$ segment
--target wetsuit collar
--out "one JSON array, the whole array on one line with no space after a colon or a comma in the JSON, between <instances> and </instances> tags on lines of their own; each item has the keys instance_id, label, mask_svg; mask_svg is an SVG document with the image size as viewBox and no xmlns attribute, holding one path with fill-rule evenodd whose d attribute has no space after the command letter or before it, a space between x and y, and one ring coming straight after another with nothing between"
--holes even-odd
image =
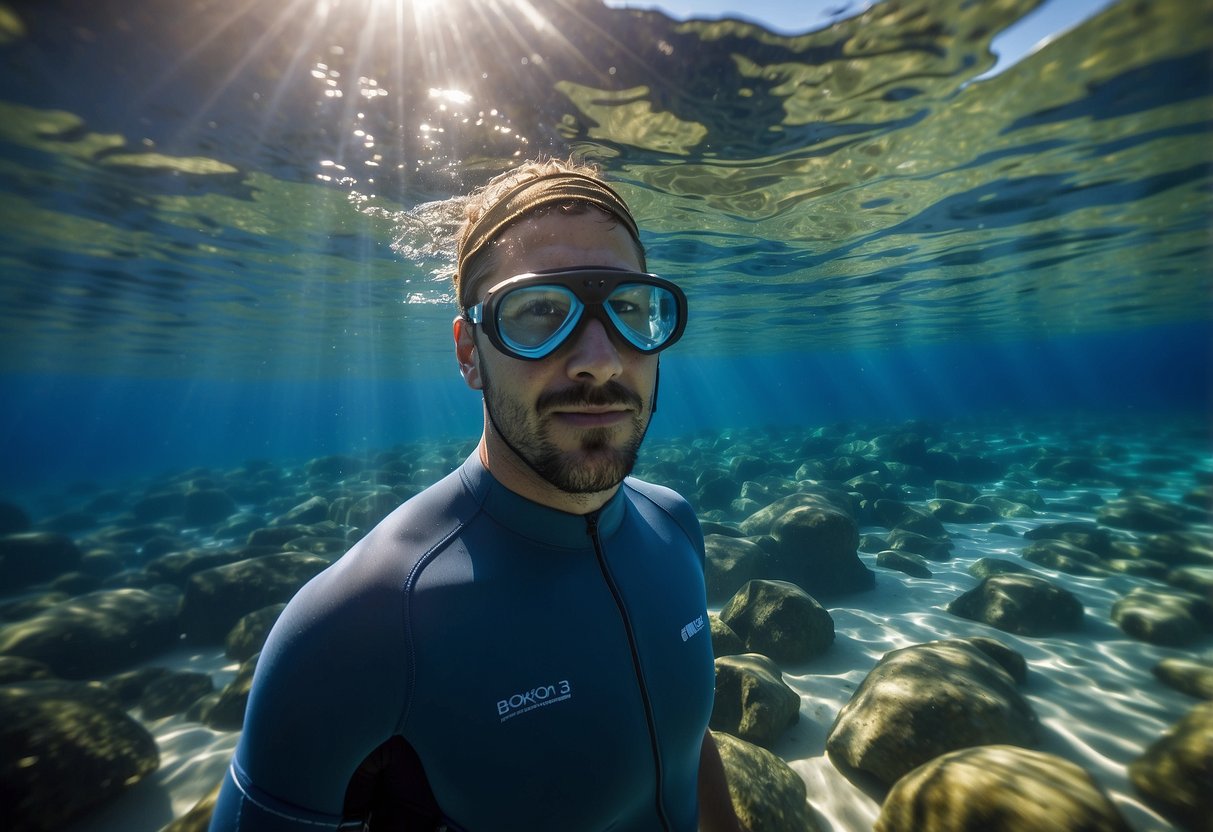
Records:
<instances>
[{"instance_id":1,"label":"wetsuit collar","mask_svg":"<svg viewBox=\"0 0 1213 832\"><path fill-rule=\"evenodd\" d=\"M536 503L511 491L494 478L481 462L477 451L473 451L461 468L461 476L483 510L500 525L542 544L565 548L583 548L590 544L586 515L571 514ZM598 527L600 536L608 537L618 528L623 519L625 498L621 487L598 512Z\"/></svg>"}]
</instances>

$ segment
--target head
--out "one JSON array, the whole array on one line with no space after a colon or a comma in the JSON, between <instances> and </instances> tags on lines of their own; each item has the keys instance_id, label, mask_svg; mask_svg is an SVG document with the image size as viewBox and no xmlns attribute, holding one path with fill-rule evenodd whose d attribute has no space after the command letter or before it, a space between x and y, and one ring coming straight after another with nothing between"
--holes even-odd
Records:
<instances>
[{"instance_id":1,"label":"head","mask_svg":"<svg viewBox=\"0 0 1213 832\"><path fill-rule=\"evenodd\" d=\"M517 491L562 507L600 504L632 469L651 414L657 374L657 348L646 352L644 339L629 334L627 315L645 302L632 303L636 297L680 298L682 293L644 275L644 252L627 206L602 182L594 168L554 161L529 164L495 179L471 198L461 239L455 287L461 310L453 328L460 367L468 386L483 391L486 415L482 457L497 477ZM523 332L521 309L541 323L568 309L582 309L568 318L571 326L530 351L508 336ZM518 279L519 275L556 270L557 274ZM672 318L685 321L685 305Z\"/></svg>"}]
</instances>

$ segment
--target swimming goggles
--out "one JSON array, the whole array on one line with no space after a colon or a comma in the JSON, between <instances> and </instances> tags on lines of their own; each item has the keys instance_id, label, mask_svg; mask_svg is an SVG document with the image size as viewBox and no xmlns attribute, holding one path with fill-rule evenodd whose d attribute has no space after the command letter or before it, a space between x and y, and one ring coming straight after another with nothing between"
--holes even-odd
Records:
<instances>
[{"instance_id":1,"label":"swimming goggles","mask_svg":"<svg viewBox=\"0 0 1213 832\"><path fill-rule=\"evenodd\" d=\"M491 288L483 301L467 309L464 316L470 323L481 326L494 346L506 354L525 360L538 360L547 357L569 339L587 317L597 319L642 354L653 354L670 346L680 338L686 325L687 297L677 285L656 275L610 268L590 267L519 274Z\"/></svg>"}]
</instances>

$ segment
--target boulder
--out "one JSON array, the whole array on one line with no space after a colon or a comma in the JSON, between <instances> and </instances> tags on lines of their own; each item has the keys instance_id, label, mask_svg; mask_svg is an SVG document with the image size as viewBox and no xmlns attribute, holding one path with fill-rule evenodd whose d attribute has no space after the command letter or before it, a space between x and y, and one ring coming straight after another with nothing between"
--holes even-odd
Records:
<instances>
[{"instance_id":1,"label":"boulder","mask_svg":"<svg viewBox=\"0 0 1213 832\"><path fill-rule=\"evenodd\" d=\"M935 517L944 522L971 524L992 522L1000 516L991 508L984 505L962 502L954 500L937 498L929 501L927 505Z\"/></svg>"},{"instance_id":2,"label":"boulder","mask_svg":"<svg viewBox=\"0 0 1213 832\"><path fill-rule=\"evenodd\" d=\"M1206 832L1213 828L1213 756L1213 702L1204 702L1197 705L1138 758L1129 765L1129 777L1134 786L1150 805L1184 828Z\"/></svg>"},{"instance_id":3,"label":"boulder","mask_svg":"<svg viewBox=\"0 0 1213 832\"><path fill-rule=\"evenodd\" d=\"M883 803L873 832L1038 832L1042 830L1088 830L1092 832L1132 832L1113 804L1085 770L1058 756L1007 745L990 745L953 751L924 764L898 780Z\"/></svg>"},{"instance_id":4,"label":"boulder","mask_svg":"<svg viewBox=\"0 0 1213 832\"><path fill-rule=\"evenodd\" d=\"M904 502L890 499L884 499L875 501L872 512L879 523L890 529L901 529L934 538L947 538L947 532L938 518Z\"/></svg>"},{"instance_id":5,"label":"boulder","mask_svg":"<svg viewBox=\"0 0 1213 832\"><path fill-rule=\"evenodd\" d=\"M713 534L707 534L704 539L706 552L705 577L709 604L719 604L726 601L751 579L764 577L769 556L762 548L749 539Z\"/></svg>"},{"instance_id":6,"label":"boulder","mask_svg":"<svg viewBox=\"0 0 1213 832\"><path fill-rule=\"evenodd\" d=\"M103 682L105 686L119 701L124 709L128 710L137 706L148 686L154 682L171 676L174 672L171 668L159 666L147 666L116 674Z\"/></svg>"},{"instance_id":7,"label":"boulder","mask_svg":"<svg viewBox=\"0 0 1213 832\"><path fill-rule=\"evenodd\" d=\"M773 661L765 656L753 653L716 658L715 663L716 682L714 706L710 723L711 729L726 732L754 744L769 748L799 718L800 696L784 682L780 671Z\"/></svg>"},{"instance_id":8,"label":"boulder","mask_svg":"<svg viewBox=\"0 0 1213 832\"><path fill-rule=\"evenodd\" d=\"M765 655L781 663L796 664L805 662L825 652L834 641L834 623L828 612L813 598L796 585L784 581L750 580L721 610L720 619L742 638L748 651Z\"/></svg>"},{"instance_id":9,"label":"boulder","mask_svg":"<svg viewBox=\"0 0 1213 832\"><path fill-rule=\"evenodd\" d=\"M771 535L779 545L768 566L769 576L796 584L814 596L829 597L872 589L875 585L875 576L860 560L857 553L859 538L857 524L850 515L828 504L799 506L790 510L776 519L771 528Z\"/></svg>"},{"instance_id":10,"label":"boulder","mask_svg":"<svg viewBox=\"0 0 1213 832\"><path fill-rule=\"evenodd\" d=\"M148 684L139 700L143 718L147 720L158 719L183 712L196 701L214 690L214 686L210 676L206 673L181 671L173 672Z\"/></svg>"},{"instance_id":11,"label":"boulder","mask_svg":"<svg viewBox=\"0 0 1213 832\"><path fill-rule=\"evenodd\" d=\"M1173 503L1146 494L1130 494L1107 502L1095 514L1101 524L1121 529L1145 532L1164 532L1182 530L1190 521L1203 519L1198 511L1189 506Z\"/></svg>"},{"instance_id":12,"label":"boulder","mask_svg":"<svg viewBox=\"0 0 1213 832\"><path fill-rule=\"evenodd\" d=\"M876 562L878 566L902 572L913 577L924 578L931 578L933 574L928 567L925 560L921 556L911 553L892 550L886 550L878 553Z\"/></svg>"},{"instance_id":13,"label":"boulder","mask_svg":"<svg viewBox=\"0 0 1213 832\"><path fill-rule=\"evenodd\" d=\"M186 526L212 526L224 521L237 512L237 504L225 491L215 488L203 488L188 491L184 497L183 518Z\"/></svg>"},{"instance_id":14,"label":"boulder","mask_svg":"<svg viewBox=\"0 0 1213 832\"><path fill-rule=\"evenodd\" d=\"M150 592L139 588L96 591L54 606L27 620L0 627L0 653L34 659L47 665L59 676L66 679L83 679L106 675L152 657L175 644L179 634L177 615L180 596L174 593Z\"/></svg>"},{"instance_id":15,"label":"boulder","mask_svg":"<svg viewBox=\"0 0 1213 832\"><path fill-rule=\"evenodd\" d=\"M1188 590L1213 604L1213 567L1201 566L1186 566L1167 571L1164 577L1166 582L1177 588Z\"/></svg>"},{"instance_id":16,"label":"boulder","mask_svg":"<svg viewBox=\"0 0 1213 832\"><path fill-rule=\"evenodd\" d=\"M327 520L329 512L329 501L320 496L313 496L273 519L270 524L271 527L307 525Z\"/></svg>"},{"instance_id":17,"label":"boulder","mask_svg":"<svg viewBox=\"0 0 1213 832\"><path fill-rule=\"evenodd\" d=\"M35 660L14 656L0 656L0 685L12 683L54 678L54 674L46 664Z\"/></svg>"},{"instance_id":18,"label":"boulder","mask_svg":"<svg viewBox=\"0 0 1213 832\"><path fill-rule=\"evenodd\" d=\"M260 652L269 635L271 629L285 607L286 603L279 603L253 612L241 617L225 639L225 654L228 658L242 662Z\"/></svg>"},{"instance_id":19,"label":"boulder","mask_svg":"<svg viewBox=\"0 0 1213 832\"><path fill-rule=\"evenodd\" d=\"M934 485L935 496L941 499L952 500L967 503L973 503L981 493L974 485L946 480L935 480Z\"/></svg>"},{"instance_id":20,"label":"boulder","mask_svg":"<svg viewBox=\"0 0 1213 832\"><path fill-rule=\"evenodd\" d=\"M47 832L64 828L88 811L109 800L155 771L160 763L156 741L137 721L127 715L115 698L99 685L56 681L37 681L0 686L0 793L0 827L11 832Z\"/></svg>"},{"instance_id":21,"label":"boulder","mask_svg":"<svg viewBox=\"0 0 1213 832\"><path fill-rule=\"evenodd\" d=\"M1026 683L1028 670L1026 660L1023 655L1002 642L992 638L981 636L977 636L963 639L1000 665L1012 678L1019 686Z\"/></svg>"},{"instance_id":22,"label":"boulder","mask_svg":"<svg viewBox=\"0 0 1213 832\"><path fill-rule=\"evenodd\" d=\"M999 558L983 557L974 562L968 569L969 574L980 579L1003 574L1032 574L1031 570L1019 562L1011 561Z\"/></svg>"},{"instance_id":23,"label":"boulder","mask_svg":"<svg viewBox=\"0 0 1213 832\"><path fill-rule=\"evenodd\" d=\"M51 532L23 532L0 536L0 586L7 594L34 584L48 581L59 575L77 569L82 556L81 551L70 538L62 534Z\"/></svg>"},{"instance_id":24,"label":"boulder","mask_svg":"<svg viewBox=\"0 0 1213 832\"><path fill-rule=\"evenodd\" d=\"M1209 567L1213 567L1213 544L1208 535L1192 532L1172 532L1160 534L1148 535L1141 556L1166 563L1173 566L1191 565Z\"/></svg>"},{"instance_id":25,"label":"boulder","mask_svg":"<svg viewBox=\"0 0 1213 832\"><path fill-rule=\"evenodd\" d=\"M1025 560L1052 569L1074 575L1091 575L1100 574L1106 571L1106 567L1102 559L1094 553L1062 540L1050 540L1039 540L1025 548L1022 555Z\"/></svg>"},{"instance_id":26,"label":"boulder","mask_svg":"<svg viewBox=\"0 0 1213 832\"><path fill-rule=\"evenodd\" d=\"M1030 636L1043 636L1062 631L1074 630L1081 626L1084 613L1083 605L1076 596L1042 578L1024 574L1005 574L986 578L975 588L963 594L949 604L948 611L960 617L982 622L1006 632Z\"/></svg>"},{"instance_id":27,"label":"boulder","mask_svg":"<svg viewBox=\"0 0 1213 832\"><path fill-rule=\"evenodd\" d=\"M32 523L28 515L19 505L4 501L0 501L0 534L5 536L30 531Z\"/></svg>"},{"instance_id":28,"label":"boulder","mask_svg":"<svg viewBox=\"0 0 1213 832\"><path fill-rule=\"evenodd\" d=\"M711 636L713 647L713 656L720 657L739 654L746 652L745 644L732 628L720 620L719 613L709 612L709 619Z\"/></svg>"},{"instance_id":29,"label":"boulder","mask_svg":"<svg viewBox=\"0 0 1213 832\"><path fill-rule=\"evenodd\" d=\"M149 493L135 502L132 507L132 513L135 520L140 524L144 524L171 517L179 516L183 514L185 506L185 495L183 491L175 489L167 489Z\"/></svg>"},{"instance_id":30,"label":"boulder","mask_svg":"<svg viewBox=\"0 0 1213 832\"><path fill-rule=\"evenodd\" d=\"M998 663L969 641L949 640L912 646L887 653L866 677L848 703L842 708L827 738L827 749L836 766L868 773L887 787L916 767L947 752L980 745L1006 744L1030 747L1039 743L1039 722L1029 703L1017 692L1012 676Z\"/></svg>"},{"instance_id":31,"label":"boulder","mask_svg":"<svg viewBox=\"0 0 1213 832\"><path fill-rule=\"evenodd\" d=\"M189 577L198 572L246 559L247 555L241 552L227 549L190 549L160 556L148 562L143 570L159 582L172 584L184 589L188 582Z\"/></svg>"},{"instance_id":32,"label":"boulder","mask_svg":"<svg viewBox=\"0 0 1213 832\"><path fill-rule=\"evenodd\" d=\"M736 815L749 832L823 832L807 802L805 781L781 759L767 750L727 734L712 732L725 769L729 793Z\"/></svg>"},{"instance_id":33,"label":"boulder","mask_svg":"<svg viewBox=\"0 0 1213 832\"><path fill-rule=\"evenodd\" d=\"M1213 628L1213 605L1198 596L1179 591L1157 590L1139 587L1114 603L1111 610L1111 618L1126 634L1135 639L1157 645L1168 646L1184 646L1201 638Z\"/></svg>"},{"instance_id":34,"label":"boulder","mask_svg":"<svg viewBox=\"0 0 1213 832\"><path fill-rule=\"evenodd\" d=\"M999 518L1027 518L1036 516L1036 511L1028 505L995 495L981 495L975 499L974 504L988 508Z\"/></svg>"},{"instance_id":35,"label":"boulder","mask_svg":"<svg viewBox=\"0 0 1213 832\"><path fill-rule=\"evenodd\" d=\"M740 532L747 537L755 537L770 533L773 525L781 517L796 508L807 506L831 509L844 512L849 511L849 500L844 492L823 487L813 493L799 492L782 497L746 518L740 525Z\"/></svg>"},{"instance_id":36,"label":"boulder","mask_svg":"<svg viewBox=\"0 0 1213 832\"><path fill-rule=\"evenodd\" d=\"M1111 556L1113 539L1108 531L1093 523L1078 521L1064 521L1041 524L1023 533L1026 540L1037 541L1053 540L1066 542L1102 557Z\"/></svg>"},{"instance_id":37,"label":"boulder","mask_svg":"<svg viewBox=\"0 0 1213 832\"><path fill-rule=\"evenodd\" d=\"M1154 676L1168 686L1194 697L1213 700L1213 663L1184 658L1167 658L1161 660L1153 669Z\"/></svg>"},{"instance_id":38,"label":"boulder","mask_svg":"<svg viewBox=\"0 0 1213 832\"><path fill-rule=\"evenodd\" d=\"M243 615L274 604L287 602L305 583L329 565L329 560L314 555L299 553L282 553L248 559L196 573L191 576L187 584L181 610L182 627L189 638L198 642L221 643Z\"/></svg>"},{"instance_id":39,"label":"boulder","mask_svg":"<svg viewBox=\"0 0 1213 832\"><path fill-rule=\"evenodd\" d=\"M953 547L952 542L945 537L939 538L931 537L901 528L894 528L887 537L887 548L891 550L902 551L918 555L932 561L943 562L950 560Z\"/></svg>"}]
</instances>

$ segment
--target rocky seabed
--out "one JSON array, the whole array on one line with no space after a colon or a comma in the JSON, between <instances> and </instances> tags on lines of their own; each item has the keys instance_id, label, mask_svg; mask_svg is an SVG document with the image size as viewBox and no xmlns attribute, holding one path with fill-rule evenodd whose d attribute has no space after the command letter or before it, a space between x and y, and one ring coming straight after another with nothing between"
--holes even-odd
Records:
<instances>
[{"instance_id":1,"label":"rocky seabed","mask_svg":"<svg viewBox=\"0 0 1213 832\"><path fill-rule=\"evenodd\" d=\"M729 430L647 445L636 475L677 488L696 506L705 533L711 630L716 651L717 697L711 724L726 763L734 806L752 832L792 830L965 831L1213 829L1213 461L1207 425L1073 423L1050 425L899 424ZM80 484L61 494L0 502L0 827L9 830L201 829L239 733L251 675L266 634L288 599L394 507L458 465L473 447L462 441L410 444L373 454L325 456L294 465L258 461L233 470L196 469L112 489Z\"/></svg>"}]
</instances>

